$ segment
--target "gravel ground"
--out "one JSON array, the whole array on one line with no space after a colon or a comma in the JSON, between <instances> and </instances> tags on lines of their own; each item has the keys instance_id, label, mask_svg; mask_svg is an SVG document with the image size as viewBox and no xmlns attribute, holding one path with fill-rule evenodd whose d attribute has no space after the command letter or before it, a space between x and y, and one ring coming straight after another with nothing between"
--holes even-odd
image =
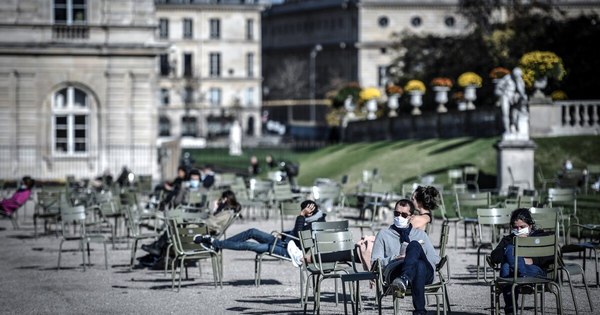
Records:
<instances>
[{"instance_id":1,"label":"gravel ground","mask_svg":"<svg viewBox=\"0 0 600 315\"><path fill-rule=\"evenodd\" d=\"M28 209L27 214L21 216L21 229L13 230L10 220L0 220L0 250L4 260L0 267L0 313L11 314L162 314L166 313L181 314L298 314L302 312L299 299L299 273L290 262L270 261L263 263L263 284L259 287L253 286L254 254L250 252L225 251L223 264L224 274L222 289L213 287L211 264L205 261L201 264L202 274L195 268L189 268L189 278L183 281L180 292L172 291L170 275L165 276L162 271L143 269L128 270L130 252L125 244L118 244L117 249L108 248L108 269L104 269L102 244L92 244L92 266L84 272L81 265L81 256L75 243L66 243L60 270L56 270L58 254L59 239L53 234L33 238L32 210ZM476 248L454 249L451 245L447 252L450 258L452 277L449 287L450 301L453 314L489 314L490 297L488 285L475 278ZM279 219L264 220L247 220L236 222L230 229L228 236L254 226L267 232L280 227ZM324 281L321 314L343 314L343 305L335 305L333 281ZM581 280L578 276L574 283L580 314L591 314ZM365 301L365 314L377 314L374 305L374 292L365 284L361 284L361 292ZM575 310L568 286L562 286L565 314L574 314ZM596 311L600 309L600 290L593 285L590 290ZM551 314L556 312L555 299L547 293L545 310ZM408 297L401 301L401 314L411 313L412 304ZM393 313L391 296L383 300L383 314ZM589 261L586 276L589 283L595 282L593 262ZM438 222L434 227L432 238L434 244L438 244L440 227ZM459 234L458 246L464 245L464 239ZM352 230L356 238L360 238L360 230ZM526 304L532 306L532 297L526 297ZM452 246L454 238L451 230L450 241ZM289 220L284 225L291 226L293 221ZM435 311L435 307L428 307L431 312ZM138 257L145 253L138 251ZM577 258L572 261L582 263Z\"/></svg>"}]
</instances>

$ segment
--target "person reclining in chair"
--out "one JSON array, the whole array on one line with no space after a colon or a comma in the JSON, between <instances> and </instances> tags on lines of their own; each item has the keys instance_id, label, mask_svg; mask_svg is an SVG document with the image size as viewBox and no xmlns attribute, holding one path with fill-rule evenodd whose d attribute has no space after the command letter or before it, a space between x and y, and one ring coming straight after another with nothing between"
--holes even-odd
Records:
<instances>
[{"instance_id":1,"label":"person reclining in chair","mask_svg":"<svg viewBox=\"0 0 600 315\"><path fill-rule=\"evenodd\" d=\"M195 235L194 242L208 249L215 250L225 249L254 251L259 254L269 252L274 243L273 254L285 257L290 257L287 250L287 245L290 240L285 239L285 237L279 238L269 233L253 228L251 228L229 238L222 240L216 239L209 235ZM319 210L318 204L311 200L305 200L300 205L301 210L295 221L293 230L284 232L297 238L300 230L310 230L313 222L324 222L326 214ZM298 257L292 259L302 259L302 253L300 252Z\"/></svg>"},{"instance_id":2,"label":"person reclining in chair","mask_svg":"<svg viewBox=\"0 0 600 315\"><path fill-rule=\"evenodd\" d=\"M22 178L22 184L13 195L9 198L5 199L0 202L0 214L5 216L10 217L22 206L23 206L30 196L35 182L31 177L27 176Z\"/></svg>"},{"instance_id":3,"label":"person reclining in chair","mask_svg":"<svg viewBox=\"0 0 600 315\"><path fill-rule=\"evenodd\" d=\"M372 265L379 259L383 268L384 279L399 296L403 298L409 286L412 290L412 299L414 310L413 314L426 314L425 303L425 285L433 283L436 264L441 260L434 248L428 236L423 230L414 228L409 222L411 217L416 211L412 201L405 199L401 199L396 204L394 210L394 223L387 229L381 230L377 235L373 247L371 259Z\"/></svg>"},{"instance_id":4,"label":"person reclining in chair","mask_svg":"<svg viewBox=\"0 0 600 315\"><path fill-rule=\"evenodd\" d=\"M215 201L214 212L202 221L207 227L210 234L215 235L220 234L227 223L233 216L241 211L241 206L237 201L235 193L230 190L226 190L221 193L221 198ZM166 231L159 238L159 239L150 244L145 244L141 246L142 249L150 254L139 259L141 264L145 266L154 267L154 264L158 261L162 261L161 257L166 254L165 251L168 246L168 236ZM156 268L161 268L161 266L156 266Z\"/></svg>"},{"instance_id":5,"label":"person reclining in chair","mask_svg":"<svg viewBox=\"0 0 600 315\"><path fill-rule=\"evenodd\" d=\"M532 217L530 210L526 208L520 208L512 211L510 220L513 228L512 233L503 237L491 254L491 261L497 264L501 264L500 277L509 278L513 276L515 264L513 238L518 237L539 236L550 235L551 233L539 229L535 229L535 223ZM518 269L519 277L545 277L546 273L543 269L554 263L554 256L549 256L545 257L537 257L533 258L519 257L518 264ZM505 314L513 314L514 312L512 305L511 286L505 286L502 290L505 303ZM515 300L518 301L518 289L515 296Z\"/></svg>"}]
</instances>

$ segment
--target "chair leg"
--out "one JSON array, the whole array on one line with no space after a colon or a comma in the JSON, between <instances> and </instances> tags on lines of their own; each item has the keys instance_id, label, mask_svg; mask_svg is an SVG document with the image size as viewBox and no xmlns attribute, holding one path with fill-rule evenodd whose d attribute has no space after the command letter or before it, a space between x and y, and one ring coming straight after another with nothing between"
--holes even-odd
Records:
<instances>
[{"instance_id":1,"label":"chair leg","mask_svg":"<svg viewBox=\"0 0 600 315\"><path fill-rule=\"evenodd\" d=\"M170 253L170 250L172 246L172 244L169 244L167 247L165 256L164 261L164 276L168 275L167 274L168 265Z\"/></svg>"},{"instance_id":2,"label":"chair leg","mask_svg":"<svg viewBox=\"0 0 600 315\"><path fill-rule=\"evenodd\" d=\"M567 270L564 270L567 277L567 279L572 296L575 309L575 313L576 315L578 314L578 310L576 298L574 294L573 286L570 274ZM563 274L562 272L561 275ZM587 289L587 286L586 287Z\"/></svg>"},{"instance_id":3,"label":"chair leg","mask_svg":"<svg viewBox=\"0 0 600 315\"><path fill-rule=\"evenodd\" d=\"M256 255L255 260L255 286L260 286L261 278L261 262L262 258L260 255Z\"/></svg>"},{"instance_id":4,"label":"chair leg","mask_svg":"<svg viewBox=\"0 0 600 315\"><path fill-rule=\"evenodd\" d=\"M107 252L106 242L103 242L104 250L105 265L105 269L108 269L108 265Z\"/></svg>"},{"instance_id":5,"label":"chair leg","mask_svg":"<svg viewBox=\"0 0 600 315\"><path fill-rule=\"evenodd\" d=\"M480 244L477 249L477 266L476 270L477 280L478 282L480 279L480 258L482 246ZM485 269L485 264L484 267ZM485 274L485 271L484 272Z\"/></svg>"},{"instance_id":6,"label":"chair leg","mask_svg":"<svg viewBox=\"0 0 600 315\"><path fill-rule=\"evenodd\" d=\"M562 296L560 287L555 283L550 284L556 287L557 291L556 301L557 305L557 310L559 315L563 314L562 307Z\"/></svg>"},{"instance_id":7,"label":"chair leg","mask_svg":"<svg viewBox=\"0 0 600 315\"><path fill-rule=\"evenodd\" d=\"M467 222L463 221L464 233L465 249L469 248L467 246L467 224L468 226Z\"/></svg>"},{"instance_id":8,"label":"chair leg","mask_svg":"<svg viewBox=\"0 0 600 315\"><path fill-rule=\"evenodd\" d=\"M346 292L346 288L345 281L342 280L342 292L343 296L344 314L346 315L348 314L347 309L347 303ZM351 297L351 303L352 313L353 315L355 314L354 309L354 304Z\"/></svg>"},{"instance_id":9,"label":"chair leg","mask_svg":"<svg viewBox=\"0 0 600 315\"><path fill-rule=\"evenodd\" d=\"M454 248L456 251L457 247L457 239L458 231L457 229L458 225L458 221L455 221L454 224Z\"/></svg>"},{"instance_id":10,"label":"chair leg","mask_svg":"<svg viewBox=\"0 0 600 315\"><path fill-rule=\"evenodd\" d=\"M85 256L83 240L80 240L80 248L82 253L83 269L85 271L86 271ZM89 246L89 243L86 244ZM89 261L89 256L88 259Z\"/></svg>"},{"instance_id":11,"label":"chair leg","mask_svg":"<svg viewBox=\"0 0 600 315\"><path fill-rule=\"evenodd\" d=\"M180 290L182 279L182 274L184 266L185 256L182 256L180 261L179 276L178 287L177 292L181 291Z\"/></svg>"},{"instance_id":12,"label":"chair leg","mask_svg":"<svg viewBox=\"0 0 600 315\"><path fill-rule=\"evenodd\" d=\"M130 272L133 268L135 257L136 251L138 239L136 239L138 238L134 239L133 245L131 249L130 267Z\"/></svg>"},{"instance_id":13,"label":"chair leg","mask_svg":"<svg viewBox=\"0 0 600 315\"><path fill-rule=\"evenodd\" d=\"M62 248L64 241L65 240L61 240L60 244L59 245L59 253L57 267L57 271L60 270L60 266L61 258Z\"/></svg>"},{"instance_id":14,"label":"chair leg","mask_svg":"<svg viewBox=\"0 0 600 315\"><path fill-rule=\"evenodd\" d=\"M174 286L175 282L174 277L175 279L175 265L177 257L171 261L171 268L172 284L172 290L174 290Z\"/></svg>"}]
</instances>

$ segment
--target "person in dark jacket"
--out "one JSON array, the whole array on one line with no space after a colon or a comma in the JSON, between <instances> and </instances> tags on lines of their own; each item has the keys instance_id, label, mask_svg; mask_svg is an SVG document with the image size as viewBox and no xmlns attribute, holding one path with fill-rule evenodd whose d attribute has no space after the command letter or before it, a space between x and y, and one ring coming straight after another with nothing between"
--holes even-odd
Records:
<instances>
[{"instance_id":1,"label":"person in dark jacket","mask_svg":"<svg viewBox=\"0 0 600 315\"><path fill-rule=\"evenodd\" d=\"M512 211L510 220L513 229L511 234L504 236L495 249L491 252L491 261L497 264L501 264L500 277L512 277L514 272L514 267L517 262L519 277L546 277L545 269L554 262L554 257L550 256L546 257L533 257L535 258L520 257L516 263L514 257L514 237L542 236L552 234L539 229L535 229L535 223L528 208L520 208ZM505 314L511 314L514 312L512 305L511 287L507 286L502 289L505 305ZM518 295L514 297L518 302Z\"/></svg>"},{"instance_id":2,"label":"person in dark jacket","mask_svg":"<svg viewBox=\"0 0 600 315\"><path fill-rule=\"evenodd\" d=\"M275 243L275 247L272 253L285 257L289 257L287 250L287 244L289 240L283 239L277 239L273 234L252 228L226 239L222 240L215 239L209 235L195 235L194 242L199 244L208 249L220 250L220 249L243 250L253 251L259 254L270 251L273 244ZM293 230L284 232L287 234L298 237L301 230L310 230L313 222L324 222L326 214L319 210L318 206L313 200L305 200L300 204L301 212L296 218Z\"/></svg>"},{"instance_id":3,"label":"person in dark jacket","mask_svg":"<svg viewBox=\"0 0 600 315\"><path fill-rule=\"evenodd\" d=\"M221 196L214 204L214 212L202 221L208 228L209 233L212 235L220 234L225 225L235 214L239 213L242 209L241 205L237 201L235 193L229 189L222 192ZM160 261L164 254L165 255L169 240L166 230L159 239L149 244L142 244L141 249L149 253L149 257L145 257L139 258L143 265L149 266L153 265L156 261Z\"/></svg>"}]
</instances>

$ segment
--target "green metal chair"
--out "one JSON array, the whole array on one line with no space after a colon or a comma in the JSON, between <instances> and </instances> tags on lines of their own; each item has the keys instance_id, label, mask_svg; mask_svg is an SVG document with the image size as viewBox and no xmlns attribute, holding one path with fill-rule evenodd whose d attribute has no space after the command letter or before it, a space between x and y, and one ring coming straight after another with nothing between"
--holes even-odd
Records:
<instances>
[{"instance_id":1,"label":"green metal chair","mask_svg":"<svg viewBox=\"0 0 600 315\"><path fill-rule=\"evenodd\" d=\"M481 193L455 193L455 210L459 220L463 222L464 227L465 247L467 249L467 230L468 226L471 226L472 243L475 245L476 237L476 233L477 217L465 217L462 213L467 209L488 208L491 204L491 194L488 192L483 192ZM455 235L455 249L457 245L457 232ZM458 221L454 223L456 229Z\"/></svg>"},{"instance_id":2,"label":"green metal chair","mask_svg":"<svg viewBox=\"0 0 600 315\"><path fill-rule=\"evenodd\" d=\"M425 297L434 296L436 301L435 305L437 314L440 315L440 306L441 306L443 313L451 312L447 287L450 282L450 270L449 259L446 253L446 249L449 237L449 221L443 221L440 237L440 249L439 254L441 258L436 266L435 271L437 275L437 281L431 284L425 286ZM382 298L388 295L392 295L393 298L394 314L399 314L399 309L400 297L397 293L393 291L391 285L384 280L383 273L384 269L381 265L380 259L374 262L373 268L374 272L378 273L378 279L376 283L379 297ZM410 287L406 294L406 296L411 295Z\"/></svg>"},{"instance_id":3,"label":"green metal chair","mask_svg":"<svg viewBox=\"0 0 600 315\"><path fill-rule=\"evenodd\" d=\"M515 261L520 257L526 257L530 258L552 256L554 257L554 262L546 271L548 276L544 278L536 277L519 277L518 268L518 264L515 264L513 276L505 278L500 277L496 277L492 285L490 286L492 294L492 306L495 310L497 315L499 312L499 297L502 291L502 286L510 286L512 293L512 302L514 311L516 312L516 303L515 294L516 290L528 286L533 287L534 299L535 306L537 307L537 296L540 292L543 296L546 287L552 287L556 289L556 292L552 292L556 298L558 313L562 315L562 301L561 290L557 280L559 266L558 243L558 219L560 214L558 209L548 209L541 211L532 211L532 215L536 224L536 228L542 228L548 231L554 231L553 235L543 236L513 237ZM524 306L524 294L521 295L521 313L523 312ZM544 300L542 295L542 311L544 308Z\"/></svg>"},{"instance_id":4,"label":"green metal chair","mask_svg":"<svg viewBox=\"0 0 600 315\"><path fill-rule=\"evenodd\" d=\"M186 278L187 276L187 267L185 267L185 261L197 261L211 259L213 276L215 287L220 286L222 289L222 283L219 256L216 251L205 249L201 246L193 242L194 236L198 234L207 235L209 231L205 225L190 223L179 222L178 220L169 220L169 227L171 230L171 239L175 253L175 259L171 261L172 281L172 288L174 288L175 282L176 262L179 261L179 279L177 292L180 290L183 269L186 268ZM200 264L198 266L201 274Z\"/></svg>"},{"instance_id":5,"label":"green metal chair","mask_svg":"<svg viewBox=\"0 0 600 315\"><path fill-rule=\"evenodd\" d=\"M480 281L480 270L481 262L480 264L481 250L487 248L491 249L495 248L501 236L502 228L507 228L511 224L510 219L512 211L510 208L477 208L478 226L478 230L479 244L477 250L477 280ZM490 233L489 239L484 240L484 234L483 227L489 227ZM484 262L483 266L484 268L484 281L487 282L487 268Z\"/></svg>"},{"instance_id":6,"label":"green metal chair","mask_svg":"<svg viewBox=\"0 0 600 315\"><path fill-rule=\"evenodd\" d=\"M86 267L86 262L84 250L87 246L88 264L91 264L89 243L96 242L102 243L104 247L105 266L106 270L108 268L106 244L106 237L101 234L88 232L87 229L85 208L82 204L81 206L69 207L61 207L60 211L61 217L62 236L59 247L59 253L57 266L57 270L60 270L61 255L64 242L71 241L75 241L79 242L79 248L82 254L84 272Z\"/></svg>"}]
</instances>

